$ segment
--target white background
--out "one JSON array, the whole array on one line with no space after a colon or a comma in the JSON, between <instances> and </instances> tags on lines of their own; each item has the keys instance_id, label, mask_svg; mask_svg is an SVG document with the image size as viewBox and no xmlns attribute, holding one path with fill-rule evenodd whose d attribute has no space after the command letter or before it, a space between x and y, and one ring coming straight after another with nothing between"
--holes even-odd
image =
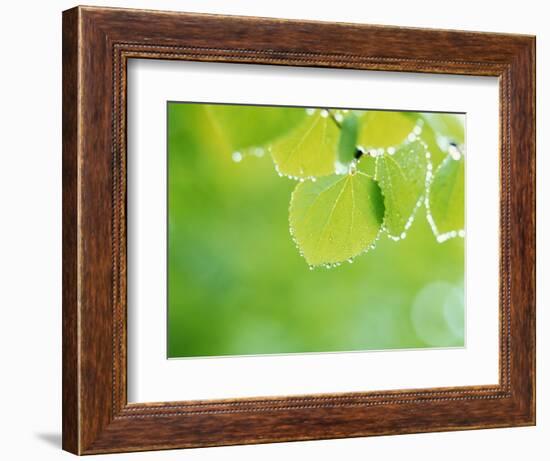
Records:
<instances>
[{"instance_id":1,"label":"white background","mask_svg":"<svg viewBox=\"0 0 550 461\"><path fill-rule=\"evenodd\" d=\"M0 389L3 400L0 419L1 457L7 459L69 459L71 455L60 452L61 297L61 11L74 5L70 1L28 2L5 2L0 17L2 64L0 92L0 154L2 161L0 172L1 235L0 240L0 304L2 316L0 323L0 349L2 353L2 377ZM543 285L549 255L543 241L550 224L542 214L550 192L550 181L541 182L549 163L542 154L550 150L550 135L541 128L550 126L550 96L543 83L550 79L550 32L547 27L548 14L544 11L545 3L536 0L487 2L464 0L453 2L404 0L383 2L365 2L346 0L315 2L238 0L154 1L111 1L110 6L121 6L371 23L537 34L538 84L538 244L538 425L534 428L506 429L251 446L119 455L115 459L178 460L348 459L467 460L489 456L500 461L522 459L542 460L548 457L550 430L550 378L548 361L550 356L548 301L548 292Z\"/></svg>"},{"instance_id":2,"label":"white background","mask_svg":"<svg viewBox=\"0 0 550 461\"><path fill-rule=\"evenodd\" d=\"M499 172L498 149L499 90L497 77L473 77L365 71L166 61L139 60L129 63L128 74L128 240L128 342L128 399L133 402L164 401L320 393L498 384L498 296ZM166 360L166 234L166 104L167 100L332 107L336 106L389 109L466 112L466 188L467 192L466 209L467 232L466 247L466 347L424 350L355 352L332 354L303 354Z\"/></svg>"}]
</instances>

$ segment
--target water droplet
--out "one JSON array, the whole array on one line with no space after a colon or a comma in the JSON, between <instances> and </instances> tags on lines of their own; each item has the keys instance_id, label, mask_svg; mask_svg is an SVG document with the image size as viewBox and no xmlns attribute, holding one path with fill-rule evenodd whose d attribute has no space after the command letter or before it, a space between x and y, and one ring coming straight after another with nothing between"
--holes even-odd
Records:
<instances>
[{"instance_id":1,"label":"water droplet","mask_svg":"<svg viewBox=\"0 0 550 461\"><path fill-rule=\"evenodd\" d=\"M413 133L416 135L420 135L422 131L422 130L421 126L417 125L413 128Z\"/></svg>"},{"instance_id":2,"label":"water droplet","mask_svg":"<svg viewBox=\"0 0 550 461\"><path fill-rule=\"evenodd\" d=\"M309 115L313 115L315 113L316 109L312 108L306 108L306 114Z\"/></svg>"},{"instance_id":3,"label":"water droplet","mask_svg":"<svg viewBox=\"0 0 550 461\"><path fill-rule=\"evenodd\" d=\"M451 143L449 146L448 150L449 154L453 160L457 161L460 160L461 156L461 154L457 146Z\"/></svg>"},{"instance_id":4,"label":"water droplet","mask_svg":"<svg viewBox=\"0 0 550 461\"><path fill-rule=\"evenodd\" d=\"M232 153L232 160L237 163L242 161L243 157L242 153L238 151Z\"/></svg>"},{"instance_id":5,"label":"water droplet","mask_svg":"<svg viewBox=\"0 0 550 461\"><path fill-rule=\"evenodd\" d=\"M465 231L463 230L459 230L458 232L458 236L462 238L466 237L465 236Z\"/></svg>"},{"instance_id":6,"label":"water droplet","mask_svg":"<svg viewBox=\"0 0 550 461\"><path fill-rule=\"evenodd\" d=\"M447 151L450 144L450 139L445 136L438 134L436 136L436 142L441 150L443 151Z\"/></svg>"},{"instance_id":7,"label":"water droplet","mask_svg":"<svg viewBox=\"0 0 550 461\"><path fill-rule=\"evenodd\" d=\"M394 155L395 153L395 148L393 147L389 147L388 146L387 151L389 155Z\"/></svg>"},{"instance_id":8,"label":"water droplet","mask_svg":"<svg viewBox=\"0 0 550 461\"><path fill-rule=\"evenodd\" d=\"M341 122L343 121L343 115L341 113L337 113L335 116L336 121Z\"/></svg>"},{"instance_id":9,"label":"water droplet","mask_svg":"<svg viewBox=\"0 0 550 461\"><path fill-rule=\"evenodd\" d=\"M335 174L339 175L343 175L348 173L349 170L347 165L337 160L335 163Z\"/></svg>"},{"instance_id":10,"label":"water droplet","mask_svg":"<svg viewBox=\"0 0 550 461\"><path fill-rule=\"evenodd\" d=\"M409 142L414 142L417 138L416 134L413 132L409 133L409 134L407 138Z\"/></svg>"},{"instance_id":11,"label":"water droplet","mask_svg":"<svg viewBox=\"0 0 550 461\"><path fill-rule=\"evenodd\" d=\"M310 178L312 182L315 182L317 180L316 177L312 177Z\"/></svg>"},{"instance_id":12,"label":"water droplet","mask_svg":"<svg viewBox=\"0 0 550 461\"><path fill-rule=\"evenodd\" d=\"M324 109L322 109L320 113L321 117L325 118L328 117L329 114L328 110Z\"/></svg>"},{"instance_id":13,"label":"water droplet","mask_svg":"<svg viewBox=\"0 0 550 461\"><path fill-rule=\"evenodd\" d=\"M401 239L405 239L406 235L405 231L404 233L403 231L400 236Z\"/></svg>"},{"instance_id":14,"label":"water droplet","mask_svg":"<svg viewBox=\"0 0 550 461\"><path fill-rule=\"evenodd\" d=\"M256 147L254 150L254 155L257 157L263 157L264 153L264 149L260 147Z\"/></svg>"}]
</instances>

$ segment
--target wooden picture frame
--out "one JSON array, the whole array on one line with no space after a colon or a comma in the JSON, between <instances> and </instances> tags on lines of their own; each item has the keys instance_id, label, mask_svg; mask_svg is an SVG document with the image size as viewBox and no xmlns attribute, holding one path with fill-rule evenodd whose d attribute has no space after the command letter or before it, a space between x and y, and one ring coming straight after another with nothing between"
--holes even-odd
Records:
<instances>
[{"instance_id":1,"label":"wooden picture frame","mask_svg":"<svg viewBox=\"0 0 550 461\"><path fill-rule=\"evenodd\" d=\"M63 13L63 449L76 454L86 454L347 437L535 425L535 38L530 36L286 20L87 7L76 7ZM227 62L469 75L497 76L500 83L500 342L499 359L500 381L498 385L303 396L141 404L128 403L126 391L126 131L126 63L133 58Z\"/></svg>"}]
</instances>

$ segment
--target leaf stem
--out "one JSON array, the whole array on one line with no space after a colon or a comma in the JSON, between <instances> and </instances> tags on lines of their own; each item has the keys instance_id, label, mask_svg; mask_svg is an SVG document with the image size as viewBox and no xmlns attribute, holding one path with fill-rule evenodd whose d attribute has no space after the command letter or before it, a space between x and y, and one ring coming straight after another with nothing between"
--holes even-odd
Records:
<instances>
[{"instance_id":1,"label":"leaf stem","mask_svg":"<svg viewBox=\"0 0 550 461\"><path fill-rule=\"evenodd\" d=\"M328 112L328 113L331 118L340 130L342 127L340 123L336 118L332 112L327 108L324 109Z\"/></svg>"}]
</instances>

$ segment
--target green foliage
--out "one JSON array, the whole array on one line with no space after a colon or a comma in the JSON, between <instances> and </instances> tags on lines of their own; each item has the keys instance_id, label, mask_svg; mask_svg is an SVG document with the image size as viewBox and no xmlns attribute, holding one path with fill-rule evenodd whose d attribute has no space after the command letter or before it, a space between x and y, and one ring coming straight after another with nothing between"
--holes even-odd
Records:
<instances>
[{"instance_id":1,"label":"green foliage","mask_svg":"<svg viewBox=\"0 0 550 461\"><path fill-rule=\"evenodd\" d=\"M421 116L431 127L433 131L441 137L447 138L451 143L460 144L464 144L464 129L463 122L458 118L452 114L438 113L423 113Z\"/></svg>"},{"instance_id":2,"label":"green foliage","mask_svg":"<svg viewBox=\"0 0 550 461\"><path fill-rule=\"evenodd\" d=\"M431 155L431 161L434 168L437 168L446 157L448 153L449 148L452 144L460 146L464 144L464 118L451 114L439 113L403 112L410 120L422 124L422 139L426 144Z\"/></svg>"},{"instance_id":3,"label":"green foliage","mask_svg":"<svg viewBox=\"0 0 550 461\"><path fill-rule=\"evenodd\" d=\"M359 172L355 174L334 175L298 184L292 195L289 213L291 231L305 259L310 266L336 264L356 256L366 250L375 240L381 227L384 211L383 202L378 184L364 173Z\"/></svg>"},{"instance_id":4,"label":"green foliage","mask_svg":"<svg viewBox=\"0 0 550 461\"><path fill-rule=\"evenodd\" d=\"M279 173L294 178L309 178L327 176L334 172L334 166L336 158L336 149L339 141L340 131L338 127L330 116L327 110L317 110L309 116L288 134L271 145L271 153Z\"/></svg>"},{"instance_id":5,"label":"green foliage","mask_svg":"<svg viewBox=\"0 0 550 461\"><path fill-rule=\"evenodd\" d=\"M341 132L338 147L338 159L342 165L349 165L354 159L356 150L358 133L359 123L358 116L354 113L350 113L344 117L341 127Z\"/></svg>"},{"instance_id":6,"label":"green foliage","mask_svg":"<svg viewBox=\"0 0 550 461\"><path fill-rule=\"evenodd\" d=\"M464 219L464 156L457 162L449 152L457 153L464 142L463 120L451 114L367 110L307 109L284 107L239 106L206 104L196 106L196 110L202 111L208 127L202 135L237 162L249 156L262 157L265 151L270 153L279 174L299 181L292 195L289 213L290 227L299 251L310 266L337 264L354 257L370 248L379 234L385 233L394 240L405 238L422 202L426 203L428 221L438 241L463 235Z\"/></svg>"},{"instance_id":7,"label":"green foliage","mask_svg":"<svg viewBox=\"0 0 550 461\"><path fill-rule=\"evenodd\" d=\"M211 129L210 135L218 138L229 153L252 147L262 146L285 134L306 118L304 111L298 111L294 108L276 107L205 104L200 104L199 108L204 112L204 116L210 125Z\"/></svg>"},{"instance_id":8,"label":"green foliage","mask_svg":"<svg viewBox=\"0 0 550 461\"><path fill-rule=\"evenodd\" d=\"M416 121L408 116L404 112L382 111L371 111L357 112L360 116L360 126L357 143L367 149L378 148L385 148L399 145L404 142L415 126Z\"/></svg>"},{"instance_id":9,"label":"green foliage","mask_svg":"<svg viewBox=\"0 0 550 461\"><path fill-rule=\"evenodd\" d=\"M416 217L405 238L396 242L381 228L373 250L365 251L350 264L346 263L332 270L308 270L308 265L289 233L289 202L295 189L318 183L334 175L334 164L328 175L300 181L276 175L269 148L312 117L303 108L270 108L271 119L262 118L263 108L209 105L189 103L168 103L168 323L168 357L186 357L365 350L463 346L464 336L463 281L464 271L464 240L453 237L443 244L438 243L427 219L424 205L417 209ZM421 115L407 112L399 115L396 120L409 119L399 136L392 135L395 124L378 123L376 137L382 144L364 145L367 151L357 162L350 162L349 172L366 173L375 182L376 158L368 149L384 153L392 146L398 149L415 127L424 121L419 137L428 147L435 172L449 153L444 143L436 144L441 137ZM330 109L341 125L350 112ZM358 117L358 132L364 129L361 111L352 111ZM332 161L338 156L339 135L336 136ZM382 206L380 213L390 212ZM453 212L464 213L459 207ZM327 118L339 130L334 120Z\"/></svg>"},{"instance_id":10,"label":"green foliage","mask_svg":"<svg viewBox=\"0 0 550 461\"><path fill-rule=\"evenodd\" d=\"M428 162L426 145L423 141L416 140L402 144L396 151L385 152L381 155L376 157L376 171L375 178L378 182L382 191L386 212L384 222L385 228L390 236L399 237L405 232L412 221L413 215L425 192L426 174Z\"/></svg>"},{"instance_id":11,"label":"green foliage","mask_svg":"<svg viewBox=\"0 0 550 461\"><path fill-rule=\"evenodd\" d=\"M449 155L442 163L436 171L432 182L429 189L429 197L428 204L434 233L439 236L463 230L464 228L464 206L465 194L464 196L465 164L464 157L458 153L459 157L456 159Z\"/></svg>"}]
</instances>

